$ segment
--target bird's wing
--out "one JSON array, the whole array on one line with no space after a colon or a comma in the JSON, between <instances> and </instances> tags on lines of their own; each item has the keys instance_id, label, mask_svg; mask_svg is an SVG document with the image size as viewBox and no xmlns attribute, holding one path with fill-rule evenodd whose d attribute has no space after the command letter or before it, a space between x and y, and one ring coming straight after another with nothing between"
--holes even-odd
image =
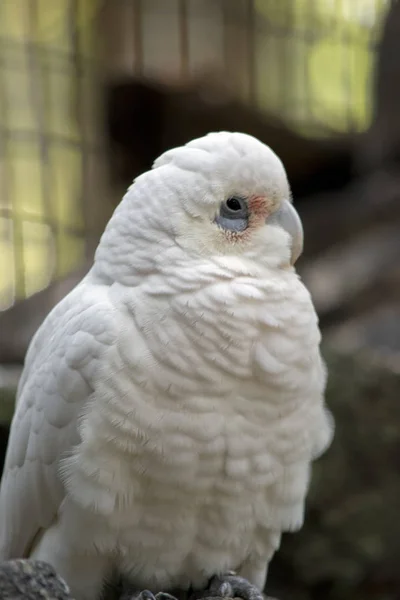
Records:
<instances>
[{"instance_id":1,"label":"bird's wing","mask_svg":"<svg viewBox=\"0 0 400 600\"><path fill-rule=\"evenodd\" d=\"M83 282L68 295L50 314L39 329L32 342L27 354L24 370L17 393L17 403L11 429L0 492L0 560L26 556L34 538L40 529L48 527L56 515L64 496L63 485L58 472L60 459L79 441L78 419L91 395L93 380L105 354L115 340L115 313L107 295L106 288L90 286Z\"/></svg>"}]
</instances>

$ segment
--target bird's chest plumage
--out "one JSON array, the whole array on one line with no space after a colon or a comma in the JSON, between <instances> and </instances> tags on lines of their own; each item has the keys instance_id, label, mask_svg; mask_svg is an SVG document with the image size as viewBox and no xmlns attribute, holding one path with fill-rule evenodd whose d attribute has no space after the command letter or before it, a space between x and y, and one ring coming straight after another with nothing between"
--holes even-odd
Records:
<instances>
[{"instance_id":1,"label":"bird's chest plumage","mask_svg":"<svg viewBox=\"0 0 400 600\"><path fill-rule=\"evenodd\" d=\"M76 503L95 516L94 543L119 557L117 566L141 586L159 588L202 584L215 573L239 567L256 548L260 556L266 555L270 532L297 528L301 523L316 422L322 422L320 363L306 360L308 339L277 333L271 347L262 343L262 323L250 309L248 324L235 317L235 307L226 308L217 325L206 313L199 319L199 306L183 302L185 325L178 327L173 315L154 326L157 311L143 311L132 326L125 326L118 349L109 362L110 366L94 393L97 410L89 410L82 422L80 445L68 479L69 493ZM316 356L318 341L312 338L309 351Z\"/></svg>"},{"instance_id":2,"label":"bird's chest plumage","mask_svg":"<svg viewBox=\"0 0 400 600\"><path fill-rule=\"evenodd\" d=\"M263 502L262 486L254 486L255 469L251 459L258 454L249 447L255 443L246 434L242 435L242 449L236 454L233 449L238 432L235 423L225 418L210 414L206 415L192 414L188 419L186 432L183 419L179 433L158 432L157 442L145 447L137 464L132 470L132 485L138 487L130 509L125 512L126 526L120 533L118 543L124 558L123 562L129 573L134 568L133 577L139 575L147 585L156 576L158 584L170 585L174 581L180 584L189 576L191 583L201 584L205 574L211 576L215 570L226 570L241 563L250 545L256 525L255 505ZM193 429L193 420L197 421L196 433ZM267 467L263 476L268 479Z\"/></svg>"},{"instance_id":3,"label":"bird's chest plumage","mask_svg":"<svg viewBox=\"0 0 400 600\"><path fill-rule=\"evenodd\" d=\"M96 536L109 540L110 550L119 552L118 567L140 585L150 587L201 585L214 573L239 567L253 549L255 536L268 545L268 532L279 520L279 489L285 468L270 445L275 443L269 434L276 426L272 413L262 409L261 398L258 404L239 396L230 398L193 397L183 405L176 405L173 410L160 400L156 409L154 402L136 400L136 410L132 413L98 420L99 410L92 424L94 434L82 443L78 462L80 473L79 497L92 495L102 526L96 525ZM307 476L303 474L299 481L292 480L283 492L301 510ZM103 416L108 416L108 404Z\"/></svg>"}]
</instances>

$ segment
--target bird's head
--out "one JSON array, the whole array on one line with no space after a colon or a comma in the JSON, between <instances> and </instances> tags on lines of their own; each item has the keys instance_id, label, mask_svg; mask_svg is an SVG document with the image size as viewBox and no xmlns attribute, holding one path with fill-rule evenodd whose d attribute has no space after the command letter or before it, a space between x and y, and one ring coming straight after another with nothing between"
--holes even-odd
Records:
<instances>
[{"instance_id":1,"label":"bird's head","mask_svg":"<svg viewBox=\"0 0 400 600\"><path fill-rule=\"evenodd\" d=\"M167 151L156 160L151 170L136 179L112 217L97 251L97 258L106 254L109 260L117 251L136 264L150 260L155 261L157 256L172 256L177 248L197 258L233 255L249 259L268 266L293 266L303 249L303 231L300 219L292 204L287 176L281 161L269 147L248 134L219 132L194 140L182 147ZM116 243L122 241L125 249Z\"/></svg>"}]
</instances>

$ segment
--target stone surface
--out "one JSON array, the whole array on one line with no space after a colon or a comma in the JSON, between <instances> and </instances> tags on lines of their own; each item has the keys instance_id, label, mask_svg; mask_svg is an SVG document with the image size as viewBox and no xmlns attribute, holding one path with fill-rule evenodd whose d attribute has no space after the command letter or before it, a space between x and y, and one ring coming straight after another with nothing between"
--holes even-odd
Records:
<instances>
[{"instance_id":1,"label":"stone surface","mask_svg":"<svg viewBox=\"0 0 400 600\"><path fill-rule=\"evenodd\" d=\"M26 559L19 559L0 563L0 600L73 600L67 585L61 577L57 575L54 569L45 562ZM112 585L105 589L103 596L103 600L132 600L134 594L126 588L122 586ZM205 597L201 600L230 600L229 598L216 596L211 597ZM187 593L179 598L183 600L187 598ZM264 596L265 600L276 600L276 599Z\"/></svg>"},{"instance_id":2,"label":"stone surface","mask_svg":"<svg viewBox=\"0 0 400 600\"><path fill-rule=\"evenodd\" d=\"M0 563L0 596L1 600L72 600L66 583L57 575L51 566L41 561L25 560L21 559Z\"/></svg>"}]
</instances>

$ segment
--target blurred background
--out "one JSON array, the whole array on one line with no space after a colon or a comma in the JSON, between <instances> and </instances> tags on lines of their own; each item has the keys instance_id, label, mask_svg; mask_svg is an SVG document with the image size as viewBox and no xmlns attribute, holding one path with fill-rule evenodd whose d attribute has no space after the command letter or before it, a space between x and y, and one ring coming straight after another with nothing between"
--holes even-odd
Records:
<instances>
[{"instance_id":1,"label":"blurred background","mask_svg":"<svg viewBox=\"0 0 400 600\"><path fill-rule=\"evenodd\" d=\"M75 285L87 270L103 228L129 183L166 149L217 129L248 132L270 145L284 161L305 230L305 251L297 267L312 294L319 314L329 369L328 401L337 423L336 440L327 455L316 464L304 528L298 535L287 535L271 567L268 592L284 600L391 600L400 599L400 522L398 518L400 487L400 2L385 0L56 0L2 0L0 7L0 455L3 459L18 377L29 340L49 310Z\"/></svg>"}]
</instances>

